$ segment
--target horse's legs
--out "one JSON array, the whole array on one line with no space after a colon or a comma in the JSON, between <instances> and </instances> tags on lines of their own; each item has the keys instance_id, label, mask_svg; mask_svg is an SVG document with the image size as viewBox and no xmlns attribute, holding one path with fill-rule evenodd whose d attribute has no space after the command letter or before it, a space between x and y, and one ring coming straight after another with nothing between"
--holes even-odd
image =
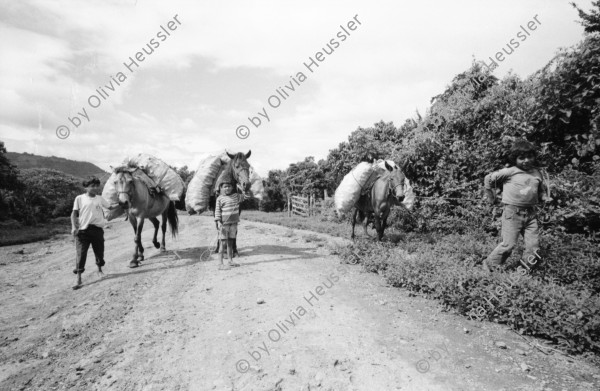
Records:
<instances>
[{"instance_id":1,"label":"horse's legs","mask_svg":"<svg viewBox=\"0 0 600 391\"><path fill-rule=\"evenodd\" d=\"M386 208L383 213L382 216L381 239L380 237L380 241L383 236L384 232L387 227L387 219L389 215L390 211L390 208Z\"/></svg>"},{"instance_id":2,"label":"horse's legs","mask_svg":"<svg viewBox=\"0 0 600 391\"><path fill-rule=\"evenodd\" d=\"M144 249L142 244L141 237L142 232L144 223L144 218L137 218L137 225L136 242L138 249L138 254L139 262L143 261L144 259Z\"/></svg>"},{"instance_id":3,"label":"horse's legs","mask_svg":"<svg viewBox=\"0 0 600 391\"><path fill-rule=\"evenodd\" d=\"M160 247L160 245L157 240L157 235L159 227L159 222L157 218L155 217L148 218L152 223L154 226L154 233L153 237L152 242L156 249ZM163 215L163 222L164 220L164 213ZM163 239L164 237L164 232L163 234Z\"/></svg>"},{"instance_id":4,"label":"horse's legs","mask_svg":"<svg viewBox=\"0 0 600 391\"><path fill-rule=\"evenodd\" d=\"M239 255L237 247L237 237L234 237L232 243L232 255L233 257L238 256L239 258ZM238 212L241 217L241 210L242 212L241 205L241 204L240 204Z\"/></svg>"},{"instance_id":5,"label":"horse's legs","mask_svg":"<svg viewBox=\"0 0 600 391\"><path fill-rule=\"evenodd\" d=\"M217 240L216 247L214 251L215 254L219 253L220 243L220 236ZM218 231L218 224L215 220L215 223ZM213 214L213 218L215 214L216 213L214 211ZM216 211L216 205L215 207L215 211Z\"/></svg>"},{"instance_id":6,"label":"horse's legs","mask_svg":"<svg viewBox=\"0 0 600 391\"><path fill-rule=\"evenodd\" d=\"M237 248L237 238L233 238L232 241L232 255L233 257L238 256L239 258L239 254Z\"/></svg>"},{"instance_id":7,"label":"horse's legs","mask_svg":"<svg viewBox=\"0 0 600 391\"><path fill-rule=\"evenodd\" d=\"M216 247L214 251L215 254L219 253L219 248L220 250L221 244L220 231L218 229L218 224L217 227L218 237L216 243Z\"/></svg>"},{"instance_id":8,"label":"horse's legs","mask_svg":"<svg viewBox=\"0 0 600 391\"><path fill-rule=\"evenodd\" d=\"M367 237L371 237L370 236L368 232L368 225L370 221L369 218L369 213L367 213L359 212L359 218L361 219L365 236Z\"/></svg>"},{"instance_id":9,"label":"horse's legs","mask_svg":"<svg viewBox=\"0 0 600 391\"><path fill-rule=\"evenodd\" d=\"M356 219L358 211L358 208L355 207L353 215L352 224L352 228L351 239L354 239L355 237L355 229Z\"/></svg>"},{"instance_id":10,"label":"horse's legs","mask_svg":"<svg viewBox=\"0 0 600 391\"><path fill-rule=\"evenodd\" d=\"M134 235L135 249L129 266L132 267L137 267L138 265L137 259L138 257L137 233L137 220L134 216L130 215L129 214L128 219L134 231Z\"/></svg>"},{"instance_id":11,"label":"horse's legs","mask_svg":"<svg viewBox=\"0 0 600 391\"><path fill-rule=\"evenodd\" d=\"M160 249L161 253L162 252L166 251L165 238L167 226L168 218L168 208L163 211L162 218L162 226L161 224L162 237Z\"/></svg>"},{"instance_id":12,"label":"horse's legs","mask_svg":"<svg viewBox=\"0 0 600 391\"><path fill-rule=\"evenodd\" d=\"M378 211L374 212L375 227L377 232L377 237L379 241L381 241L383 237L382 223L380 219L380 215Z\"/></svg>"}]
</instances>

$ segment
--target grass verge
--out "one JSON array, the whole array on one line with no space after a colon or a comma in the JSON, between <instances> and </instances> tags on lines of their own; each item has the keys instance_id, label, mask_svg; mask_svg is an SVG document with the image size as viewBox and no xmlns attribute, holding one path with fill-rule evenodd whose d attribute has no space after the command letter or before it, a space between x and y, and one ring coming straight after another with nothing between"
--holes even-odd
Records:
<instances>
[{"instance_id":1,"label":"grass verge","mask_svg":"<svg viewBox=\"0 0 600 391\"><path fill-rule=\"evenodd\" d=\"M35 226L22 226L18 224L3 225L0 231L0 247L5 246L23 244L50 239L52 236L59 234L66 234L70 233L71 225L69 217L61 217L42 224L39 224Z\"/></svg>"}]
</instances>

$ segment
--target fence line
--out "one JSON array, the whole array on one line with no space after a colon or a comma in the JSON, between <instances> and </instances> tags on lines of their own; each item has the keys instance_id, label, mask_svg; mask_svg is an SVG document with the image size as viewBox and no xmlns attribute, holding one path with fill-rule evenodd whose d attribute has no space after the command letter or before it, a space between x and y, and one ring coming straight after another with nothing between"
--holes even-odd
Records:
<instances>
[{"instance_id":1,"label":"fence line","mask_svg":"<svg viewBox=\"0 0 600 391\"><path fill-rule=\"evenodd\" d=\"M298 215L304 217L314 216L321 213L321 209L325 200L317 198L318 197L314 194L306 196L298 195L294 195L288 196L288 216L291 217L294 215ZM323 194L328 198L326 193Z\"/></svg>"}]
</instances>

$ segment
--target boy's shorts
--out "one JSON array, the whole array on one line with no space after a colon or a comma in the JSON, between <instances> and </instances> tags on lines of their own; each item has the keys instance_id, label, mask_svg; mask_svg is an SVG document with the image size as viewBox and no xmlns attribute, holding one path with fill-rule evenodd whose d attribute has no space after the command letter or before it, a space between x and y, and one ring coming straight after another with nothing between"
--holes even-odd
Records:
<instances>
[{"instance_id":1,"label":"boy's shorts","mask_svg":"<svg viewBox=\"0 0 600 391\"><path fill-rule=\"evenodd\" d=\"M233 223L231 224L223 224L221 227L219 234L220 239L225 239L232 238L230 239L236 238L237 232L237 223Z\"/></svg>"}]
</instances>

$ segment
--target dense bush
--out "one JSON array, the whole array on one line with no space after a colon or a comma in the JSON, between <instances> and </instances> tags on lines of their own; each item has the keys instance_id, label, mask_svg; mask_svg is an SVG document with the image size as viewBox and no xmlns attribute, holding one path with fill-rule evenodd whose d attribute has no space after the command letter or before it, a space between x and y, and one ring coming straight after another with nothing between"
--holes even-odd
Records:
<instances>
[{"instance_id":1,"label":"dense bush","mask_svg":"<svg viewBox=\"0 0 600 391\"><path fill-rule=\"evenodd\" d=\"M71 212L75 197L84 191L80 179L57 170L44 168L36 168L19 170L9 162L6 156L7 152L4 147L4 143L0 141L0 220L13 219L28 225L32 225L59 217L68 216Z\"/></svg>"},{"instance_id":2,"label":"dense bush","mask_svg":"<svg viewBox=\"0 0 600 391\"><path fill-rule=\"evenodd\" d=\"M68 216L71 212L75 197L83 192L81 180L53 169L27 169L19 171L19 180L22 185L16 190L11 192L7 199L11 216L29 225L33 225L39 222L43 222L56 217Z\"/></svg>"},{"instance_id":3,"label":"dense bush","mask_svg":"<svg viewBox=\"0 0 600 391\"><path fill-rule=\"evenodd\" d=\"M591 233L600 228L599 200L593 190L600 187L599 169L600 155L600 34L591 34L575 47L561 50L546 67L524 79L511 74L500 81L475 62L469 69L455 77L445 91L433 98L431 108L423 118L418 112L415 119L407 119L401 127L381 121L368 128L359 128L329 153L326 159L315 163L311 157L277 173L278 183L272 189L272 197L281 197L285 194L328 191L331 195L343 178L368 151L402 164L404 171L416 187L418 216L394 215L413 229L450 233L463 232L473 228L491 232L495 229L490 209L481 204L483 180L486 174L505 167L509 148L516 139L525 138L539 147L539 165L547 171L551 180L553 201L545 210L546 229ZM595 16L581 15L591 32L597 28ZM476 78L485 79L481 84L473 83Z\"/></svg>"}]
</instances>

